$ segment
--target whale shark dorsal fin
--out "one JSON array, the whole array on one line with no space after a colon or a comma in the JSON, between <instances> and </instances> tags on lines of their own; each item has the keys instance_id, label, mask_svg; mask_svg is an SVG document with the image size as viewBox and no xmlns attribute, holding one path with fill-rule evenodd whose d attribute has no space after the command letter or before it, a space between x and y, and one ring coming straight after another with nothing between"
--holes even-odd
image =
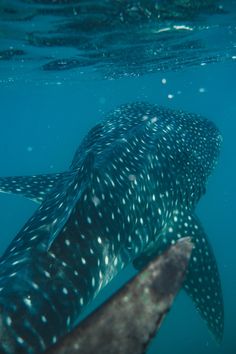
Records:
<instances>
[{"instance_id":1,"label":"whale shark dorsal fin","mask_svg":"<svg viewBox=\"0 0 236 354\"><path fill-rule=\"evenodd\" d=\"M57 173L53 174L45 174L29 176L0 177L0 193L6 193L23 195L27 198L32 200L38 203L42 202L47 194L55 185L58 181L60 179L66 176L67 173Z\"/></svg>"},{"instance_id":2,"label":"whale shark dorsal fin","mask_svg":"<svg viewBox=\"0 0 236 354\"><path fill-rule=\"evenodd\" d=\"M174 215L173 220L168 223L161 235L158 239L157 243L148 248L144 253L134 260L133 264L136 269L141 269L155 256L163 252L169 245L173 244L179 239L183 237L189 236L194 244L194 247L184 283L184 288L193 301L197 309L207 324L208 327L218 341L222 341L224 326L224 314L223 299L219 275L217 266L213 251L208 241L205 233L197 217L193 215L186 215L182 212Z\"/></svg>"}]
</instances>

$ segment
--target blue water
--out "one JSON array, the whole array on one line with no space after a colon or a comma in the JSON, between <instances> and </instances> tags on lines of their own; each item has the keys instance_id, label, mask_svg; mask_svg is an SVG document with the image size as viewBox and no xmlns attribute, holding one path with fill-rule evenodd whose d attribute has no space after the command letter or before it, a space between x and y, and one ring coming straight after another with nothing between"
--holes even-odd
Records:
<instances>
[{"instance_id":1,"label":"blue water","mask_svg":"<svg viewBox=\"0 0 236 354\"><path fill-rule=\"evenodd\" d=\"M39 73L31 80L25 80L21 75L19 80L5 80L0 87L1 118L0 123L0 174L5 176L10 175L27 175L62 171L68 168L74 152L86 132L103 117L104 113L122 103L143 100L204 115L215 122L223 135L224 141L218 166L209 180L206 194L199 203L197 212L207 233L215 253L221 275L225 305L225 333L223 342L219 346L214 340L189 299L183 291L178 295L157 336L150 346L148 353L169 354L236 354L235 324L236 312L236 192L236 89L235 85L236 73L236 61L232 59L221 63L185 68L179 71L170 71L155 73L134 78L130 77L111 80L98 79L94 80L59 80L47 80L45 73L42 81ZM35 209L34 203L18 196L1 194L0 199L0 216L1 234L0 253L3 251ZM131 267L124 271L100 294L95 302L87 311L93 308L130 277L134 272Z\"/></svg>"}]
</instances>

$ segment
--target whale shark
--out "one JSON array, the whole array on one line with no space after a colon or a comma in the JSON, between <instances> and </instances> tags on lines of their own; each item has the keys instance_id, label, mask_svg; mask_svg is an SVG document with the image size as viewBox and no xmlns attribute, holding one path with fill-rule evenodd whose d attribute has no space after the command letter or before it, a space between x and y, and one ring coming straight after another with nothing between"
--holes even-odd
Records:
<instances>
[{"instance_id":1,"label":"whale shark","mask_svg":"<svg viewBox=\"0 0 236 354\"><path fill-rule=\"evenodd\" d=\"M2 256L0 262L0 353L40 353L55 343L75 326L83 309L114 276L130 263L136 268L141 270L150 260L183 237L191 237L194 247L183 287L192 300L200 314L217 340L222 340L224 321L223 299L219 273L213 251L195 211L199 199L205 194L207 181L218 161L222 137L214 123L201 116L179 110L174 110L145 102L136 102L122 105L107 114L104 119L89 131L76 151L69 169L63 173L30 176L2 177L0 181L0 190L5 193L20 194L38 203L38 208L15 237Z\"/></svg>"}]
</instances>

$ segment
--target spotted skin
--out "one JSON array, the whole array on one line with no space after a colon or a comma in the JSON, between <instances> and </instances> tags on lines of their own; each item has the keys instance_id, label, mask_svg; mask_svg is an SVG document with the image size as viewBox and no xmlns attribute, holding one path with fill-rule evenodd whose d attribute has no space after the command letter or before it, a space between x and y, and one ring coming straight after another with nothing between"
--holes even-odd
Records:
<instances>
[{"instance_id":1,"label":"spotted skin","mask_svg":"<svg viewBox=\"0 0 236 354\"><path fill-rule=\"evenodd\" d=\"M12 242L2 257L0 267L0 353L39 353L56 341L74 326L82 310L117 273L128 264L133 262L134 266L139 269L156 254L161 252L170 244L187 235L192 237L195 247L185 283L185 288L216 338L221 339L223 332L223 303L218 272L213 253L205 234L194 212L198 200L205 192L206 181L216 164L222 139L214 124L199 116L140 102L121 106L107 115L104 120L92 129L85 138L76 152L68 173L32 177L0 178L0 191L12 193L20 193L40 203L39 207Z\"/></svg>"},{"instance_id":2,"label":"spotted skin","mask_svg":"<svg viewBox=\"0 0 236 354\"><path fill-rule=\"evenodd\" d=\"M4 177L0 178L0 191L3 193L10 193L23 195L28 198L36 202L41 203L47 193L48 193L58 180L62 178L62 174L58 173L59 174L52 174L36 176L37 175L31 176L26 176Z\"/></svg>"}]
</instances>

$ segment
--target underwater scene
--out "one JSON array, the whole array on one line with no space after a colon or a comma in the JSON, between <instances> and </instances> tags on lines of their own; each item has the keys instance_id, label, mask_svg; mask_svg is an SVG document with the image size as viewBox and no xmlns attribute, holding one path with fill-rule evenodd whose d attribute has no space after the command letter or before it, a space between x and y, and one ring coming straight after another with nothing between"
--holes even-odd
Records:
<instances>
[{"instance_id":1,"label":"underwater scene","mask_svg":"<svg viewBox=\"0 0 236 354\"><path fill-rule=\"evenodd\" d=\"M0 217L1 232L0 255L0 354L74 353L129 354L236 354L235 326L236 310L236 138L236 0L230 0L97 0L0 0Z\"/></svg>"}]
</instances>

